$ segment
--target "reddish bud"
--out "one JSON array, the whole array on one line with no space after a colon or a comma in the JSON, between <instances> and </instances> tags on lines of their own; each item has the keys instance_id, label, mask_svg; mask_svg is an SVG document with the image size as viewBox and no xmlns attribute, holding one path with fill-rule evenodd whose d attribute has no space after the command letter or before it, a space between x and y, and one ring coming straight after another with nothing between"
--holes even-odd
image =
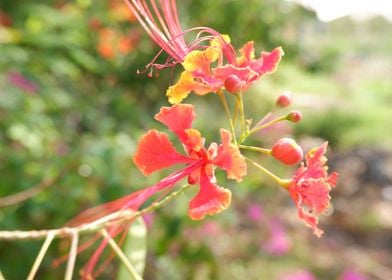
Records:
<instances>
[{"instance_id":1,"label":"reddish bud","mask_svg":"<svg viewBox=\"0 0 392 280\"><path fill-rule=\"evenodd\" d=\"M292 93L288 91L284 91L277 99L276 102L276 106L279 107L283 107L281 108L288 107L292 102Z\"/></svg>"},{"instance_id":2,"label":"reddish bud","mask_svg":"<svg viewBox=\"0 0 392 280\"><path fill-rule=\"evenodd\" d=\"M238 93L241 91L242 87L242 82L239 78L239 77L233 74L227 77L224 82L224 86L226 89L228 91L234 94Z\"/></svg>"},{"instance_id":3,"label":"reddish bud","mask_svg":"<svg viewBox=\"0 0 392 280\"><path fill-rule=\"evenodd\" d=\"M287 120L292 121L290 122L296 123L302 120L302 113L298 111L294 111L290 112L287 116Z\"/></svg>"},{"instance_id":4,"label":"reddish bud","mask_svg":"<svg viewBox=\"0 0 392 280\"><path fill-rule=\"evenodd\" d=\"M278 160L287 165L293 165L298 163L302 160L303 156L303 151L301 147L295 142L295 140L288 138L282 138L272 147L271 154L274 158Z\"/></svg>"}]
</instances>

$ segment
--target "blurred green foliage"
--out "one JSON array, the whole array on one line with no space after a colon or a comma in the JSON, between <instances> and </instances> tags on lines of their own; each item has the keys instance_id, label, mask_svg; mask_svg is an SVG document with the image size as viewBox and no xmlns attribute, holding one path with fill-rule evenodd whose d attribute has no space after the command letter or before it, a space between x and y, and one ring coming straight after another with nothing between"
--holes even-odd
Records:
<instances>
[{"instance_id":1,"label":"blurred green foliage","mask_svg":"<svg viewBox=\"0 0 392 280\"><path fill-rule=\"evenodd\" d=\"M158 51L138 24L122 13L126 8L122 1L48 1L2 0L0 4L0 136L0 197L26 190L66 169L67 173L48 188L25 202L0 209L0 229L41 229L61 226L82 210L109 201L156 182L163 173L144 178L132 163L131 158L139 137L147 129L160 126L152 118L161 105L168 105L163 92L175 78L177 69L160 72L160 78L147 79L146 75L137 75ZM386 134L384 129L392 127L391 109L392 103L391 61L392 37L391 24L379 17L361 24L345 18L329 24L318 22L314 13L290 2L269 0L233 1L212 1L178 1L183 27L208 26L230 35L235 46L240 47L248 40L255 40L257 51L270 50L280 44L287 53L278 71L253 87L246 100L247 111L259 117L266 113L278 94L286 88L294 92L296 106L303 110L305 118L294 131L283 129L270 136L261 135L259 141L267 145L281 136L294 134L301 140L310 135L329 140L334 149L348 149L359 144L392 145L392 133ZM249 201L266 206L268 213L281 213L279 207L290 208L287 198L253 170L242 185L233 185L233 208L209 220L219 235L203 230L202 223L189 221L186 216L187 198L183 199L157 213L149 235L149 255L145 279L237 279L245 276L251 279L275 279L282 271L305 267L323 279L335 278L344 267L340 264L324 267L312 258L311 246L302 234L292 234L296 242L292 254L281 257L272 256L260 249L260 243L269 236L268 227L243 218ZM35 241L0 243L0 268L6 279L24 279L41 245ZM196 125L209 142L217 138L217 127L227 127L223 111L214 95L202 98L190 96L189 101L197 104L198 119ZM38 279L59 279L63 276L64 265L56 269L51 268L51 261L67 253L68 241L58 241L45 258ZM114 279L115 268L110 266L101 279ZM81 267L91 251L78 256L77 268ZM289 173L276 167L282 176Z\"/></svg>"}]
</instances>

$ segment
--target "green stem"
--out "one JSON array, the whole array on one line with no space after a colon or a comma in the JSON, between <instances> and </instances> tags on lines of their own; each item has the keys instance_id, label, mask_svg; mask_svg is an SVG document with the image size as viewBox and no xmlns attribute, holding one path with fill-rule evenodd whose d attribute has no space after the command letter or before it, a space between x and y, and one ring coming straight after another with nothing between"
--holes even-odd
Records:
<instances>
[{"instance_id":1,"label":"green stem","mask_svg":"<svg viewBox=\"0 0 392 280\"><path fill-rule=\"evenodd\" d=\"M260 131L261 130L273 125L281 121L287 120L287 116L283 116L276 119L270 121L264 124L254 128L247 133L245 138L244 139L244 140L248 137Z\"/></svg>"},{"instance_id":2,"label":"green stem","mask_svg":"<svg viewBox=\"0 0 392 280\"><path fill-rule=\"evenodd\" d=\"M238 119L239 109L240 106L238 98L236 98L235 108L234 113L233 122L235 128Z\"/></svg>"},{"instance_id":3,"label":"green stem","mask_svg":"<svg viewBox=\"0 0 392 280\"><path fill-rule=\"evenodd\" d=\"M237 145L237 140L234 125L231 116L229 107L225 96L223 91L221 90L220 90L216 92L220 98L227 116L233 136L235 145Z\"/></svg>"},{"instance_id":4,"label":"green stem","mask_svg":"<svg viewBox=\"0 0 392 280\"><path fill-rule=\"evenodd\" d=\"M271 149L269 149L258 147L242 145L237 146L242 149L254 151L269 155L271 154Z\"/></svg>"},{"instance_id":5,"label":"green stem","mask_svg":"<svg viewBox=\"0 0 392 280\"><path fill-rule=\"evenodd\" d=\"M246 128L245 121L244 106L243 102L242 91L236 95L236 96L239 103L239 108L241 120L241 138L243 138L248 132Z\"/></svg>"},{"instance_id":6,"label":"green stem","mask_svg":"<svg viewBox=\"0 0 392 280\"><path fill-rule=\"evenodd\" d=\"M127 257L122 251L115 241L112 238L105 228L101 228L100 232L108 242L108 243L112 248L117 255L128 271L133 280L143 280Z\"/></svg>"},{"instance_id":7,"label":"green stem","mask_svg":"<svg viewBox=\"0 0 392 280\"><path fill-rule=\"evenodd\" d=\"M287 189L291 182L291 180L287 179L282 179L277 176L267 169L260 165L256 162L248 158L245 159L250 162L256 167L263 172L269 176L282 187L286 189Z\"/></svg>"}]
</instances>

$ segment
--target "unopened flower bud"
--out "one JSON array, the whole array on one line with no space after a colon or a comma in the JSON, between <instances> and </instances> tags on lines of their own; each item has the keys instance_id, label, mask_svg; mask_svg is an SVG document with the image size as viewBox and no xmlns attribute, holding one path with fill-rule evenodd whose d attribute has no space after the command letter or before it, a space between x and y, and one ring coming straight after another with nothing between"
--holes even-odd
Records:
<instances>
[{"instance_id":1,"label":"unopened flower bud","mask_svg":"<svg viewBox=\"0 0 392 280\"><path fill-rule=\"evenodd\" d=\"M235 94L240 92L242 88L242 82L239 77L233 74L227 77L224 82L224 86L228 92Z\"/></svg>"},{"instance_id":2,"label":"unopened flower bud","mask_svg":"<svg viewBox=\"0 0 392 280\"><path fill-rule=\"evenodd\" d=\"M298 111L294 111L290 112L287 116L287 120L288 120L295 123L301 121L302 117L302 113Z\"/></svg>"},{"instance_id":3,"label":"unopened flower bud","mask_svg":"<svg viewBox=\"0 0 392 280\"><path fill-rule=\"evenodd\" d=\"M287 165L293 165L298 163L302 160L303 156L303 151L301 147L295 142L295 140L288 138L282 138L275 144L274 145L271 150L271 155L276 159Z\"/></svg>"},{"instance_id":4,"label":"unopened flower bud","mask_svg":"<svg viewBox=\"0 0 392 280\"><path fill-rule=\"evenodd\" d=\"M292 102L292 93L288 91L284 91L277 99L276 102L276 106L279 107L283 107L281 108L288 107Z\"/></svg>"}]
</instances>

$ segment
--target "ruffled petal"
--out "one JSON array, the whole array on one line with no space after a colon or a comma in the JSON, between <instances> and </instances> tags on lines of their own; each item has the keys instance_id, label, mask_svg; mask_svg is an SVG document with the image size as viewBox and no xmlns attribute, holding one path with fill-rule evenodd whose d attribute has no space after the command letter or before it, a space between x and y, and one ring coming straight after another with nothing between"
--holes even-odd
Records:
<instances>
[{"instance_id":1,"label":"ruffled petal","mask_svg":"<svg viewBox=\"0 0 392 280\"><path fill-rule=\"evenodd\" d=\"M189 206L188 215L194 220L199 220L203 219L207 215L214 215L219 213L226 209L230 205L231 199L231 192L227 189L220 187L217 185L212 183L210 179L206 174L204 168L202 168L200 176L200 188L198 194L190 201Z\"/></svg>"},{"instance_id":2,"label":"ruffled petal","mask_svg":"<svg viewBox=\"0 0 392 280\"><path fill-rule=\"evenodd\" d=\"M201 137L201 133L197 130L192 128L185 131L186 137L185 141L183 141L183 144L186 146L187 150L187 151L198 152L204 147L204 138Z\"/></svg>"},{"instance_id":3,"label":"ruffled petal","mask_svg":"<svg viewBox=\"0 0 392 280\"><path fill-rule=\"evenodd\" d=\"M254 43L253 41L249 41L239 50L240 54L240 57L237 58L237 65L241 67L243 67L249 65L250 61L254 59L255 58L254 49Z\"/></svg>"},{"instance_id":4,"label":"ruffled petal","mask_svg":"<svg viewBox=\"0 0 392 280\"><path fill-rule=\"evenodd\" d=\"M329 193L331 188L335 187L337 177L337 173L334 173L325 180L325 178L300 180L299 182L293 182L291 186L289 186L288 190L292 198L298 209L298 215L305 223L307 225L313 229L313 233L317 236L320 237L323 231L317 228L318 220L318 216L324 212L330 207L330 197Z\"/></svg>"},{"instance_id":5,"label":"ruffled petal","mask_svg":"<svg viewBox=\"0 0 392 280\"><path fill-rule=\"evenodd\" d=\"M283 49L279 47L272 50L274 51L268 52L263 52L262 51L260 60L256 60L252 61L250 65L249 65L252 69L253 70L261 75L273 73L276 69L281 59L284 54Z\"/></svg>"},{"instance_id":6,"label":"ruffled petal","mask_svg":"<svg viewBox=\"0 0 392 280\"><path fill-rule=\"evenodd\" d=\"M327 158L324 156L327 150L328 143L326 142L319 147L314 148L309 151L306 155L305 162L306 160L306 165L309 167L321 167L325 165L327 161Z\"/></svg>"},{"instance_id":7,"label":"ruffled petal","mask_svg":"<svg viewBox=\"0 0 392 280\"><path fill-rule=\"evenodd\" d=\"M310 214L305 213L305 211L301 208L299 206L298 211L298 215L304 222L308 227L312 228L313 232L313 234L320 238L324 232L324 231L318 228L318 218Z\"/></svg>"},{"instance_id":8,"label":"ruffled petal","mask_svg":"<svg viewBox=\"0 0 392 280\"><path fill-rule=\"evenodd\" d=\"M219 35L221 36L217 36L213 38L210 42L210 46L215 48L222 49L223 49L225 45L230 44L231 40L229 36L230 35L224 34Z\"/></svg>"},{"instance_id":9,"label":"ruffled petal","mask_svg":"<svg viewBox=\"0 0 392 280\"><path fill-rule=\"evenodd\" d=\"M219 146L218 151L216 158L212 161L215 165L221 168L226 171L228 179L234 179L238 182L242 181L242 177L246 175L247 171L247 167L245 159L238 149L235 145L231 143L232 137L231 133L225 129L221 129L221 134L222 144Z\"/></svg>"},{"instance_id":10,"label":"ruffled petal","mask_svg":"<svg viewBox=\"0 0 392 280\"><path fill-rule=\"evenodd\" d=\"M202 73L208 74L211 72L210 69L210 64L216 60L219 56L219 51L217 48L213 47L209 47L205 50L195 50L188 53L184 60L182 64L185 70L189 72L193 72L196 71Z\"/></svg>"},{"instance_id":11,"label":"ruffled petal","mask_svg":"<svg viewBox=\"0 0 392 280\"><path fill-rule=\"evenodd\" d=\"M188 163L193 160L182 155L177 152L165 133L162 133L156 130L150 130L143 136L139 143L136 153L133 158L134 162L139 169L144 175L148 175L153 172L178 163Z\"/></svg>"},{"instance_id":12,"label":"ruffled petal","mask_svg":"<svg viewBox=\"0 0 392 280\"><path fill-rule=\"evenodd\" d=\"M327 158L324 156L327 148L327 143L325 143L319 147L313 149L308 152L305 157L306 167L303 162L299 168L295 173L290 184L287 188L292 198L298 209L298 215L305 223L313 229L313 233L319 237L321 236L322 232L321 230L317 228L318 220L318 216L324 212L329 208L331 198L329 194L332 188L335 188L338 177L338 173L334 172L329 176L327 172L328 167L326 166Z\"/></svg>"},{"instance_id":13,"label":"ruffled petal","mask_svg":"<svg viewBox=\"0 0 392 280\"><path fill-rule=\"evenodd\" d=\"M193 105L189 104L177 104L170 107L161 107L160 112L155 115L155 119L167 126L169 130L177 134L180 138L185 136L185 130L186 130L192 127L192 124L196 116Z\"/></svg>"},{"instance_id":14,"label":"ruffled petal","mask_svg":"<svg viewBox=\"0 0 392 280\"><path fill-rule=\"evenodd\" d=\"M337 172L333 172L331 175L326 178L326 182L328 183L331 188L335 188L336 186L339 175Z\"/></svg>"},{"instance_id":15,"label":"ruffled petal","mask_svg":"<svg viewBox=\"0 0 392 280\"><path fill-rule=\"evenodd\" d=\"M187 97L192 90L199 95L204 95L211 91L210 87L201 83L194 81L194 77L190 72L184 71L181 75L179 81L174 85L169 87L166 93L167 98L168 96L169 103L174 104L179 103Z\"/></svg>"},{"instance_id":16,"label":"ruffled petal","mask_svg":"<svg viewBox=\"0 0 392 280\"><path fill-rule=\"evenodd\" d=\"M221 80L221 81L225 81L229 76L234 75L240 79L242 81L247 81L249 77L256 75L258 74L249 67L240 67L229 64L224 66L215 68L214 71L214 77Z\"/></svg>"},{"instance_id":17,"label":"ruffled petal","mask_svg":"<svg viewBox=\"0 0 392 280\"><path fill-rule=\"evenodd\" d=\"M313 178L314 179L322 178L326 178L328 174L327 175L328 168L325 164L327 163L327 159L325 155L327 148L328 143L326 142L319 147L315 147L306 153L305 158L306 166L302 163L300 168L296 172L294 178L296 180ZM336 185L336 181L335 184L330 185Z\"/></svg>"},{"instance_id":18,"label":"ruffled petal","mask_svg":"<svg viewBox=\"0 0 392 280\"><path fill-rule=\"evenodd\" d=\"M298 183L296 185L289 189L289 192L292 193L292 197L299 201L302 206L306 206L311 212L318 215L319 214L329 207L329 202L330 198L329 194L330 188L328 184L322 179L308 179Z\"/></svg>"}]
</instances>

